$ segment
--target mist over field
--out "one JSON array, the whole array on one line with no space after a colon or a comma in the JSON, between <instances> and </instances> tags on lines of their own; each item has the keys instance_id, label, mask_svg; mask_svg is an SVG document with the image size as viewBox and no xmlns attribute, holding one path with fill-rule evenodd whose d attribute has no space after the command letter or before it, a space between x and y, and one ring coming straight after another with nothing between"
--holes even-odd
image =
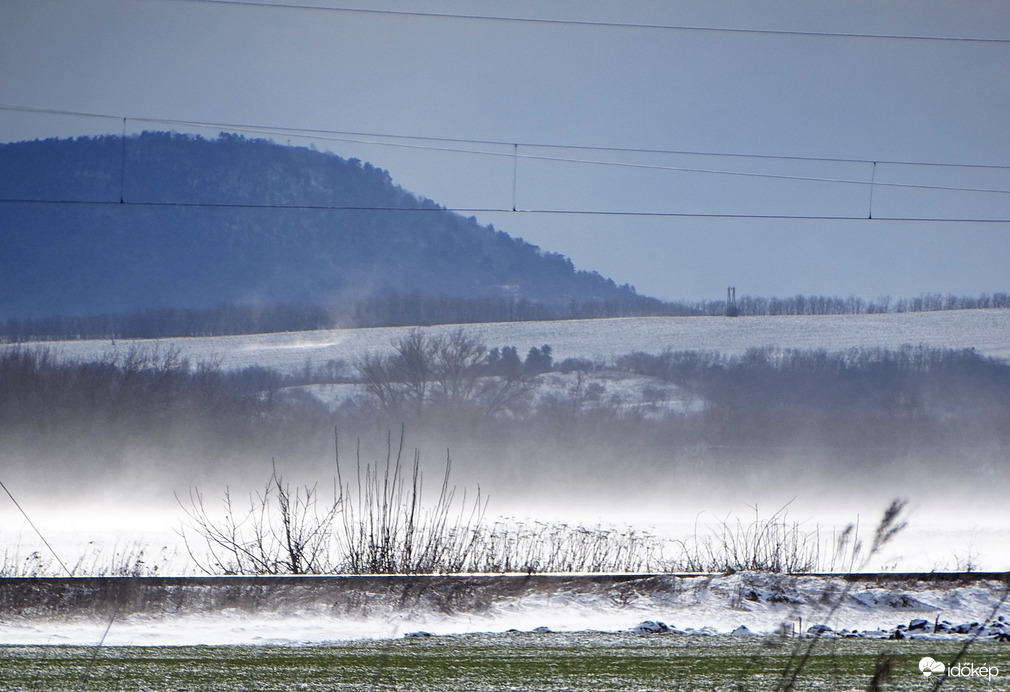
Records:
<instances>
[{"instance_id":1,"label":"mist over field","mask_svg":"<svg viewBox=\"0 0 1010 692\"><path fill-rule=\"evenodd\" d=\"M3 346L3 481L67 563L90 551L94 563L144 548L149 567L169 572L193 571L178 535L190 490L199 489L215 512L227 487L240 501L263 490L274 470L296 486L317 484L325 496L334 490L336 433L343 473L353 474L357 463L385 463L389 439L395 453L402 424L408 459L419 450L426 499L435 497L448 453L452 486L472 500L479 488L490 517L602 527L630 527L679 540L785 509L789 520L829 538L853 521L868 531L893 498L909 499L910 529L867 569L1003 569L1010 542L1005 502L1010 401L1010 368L1006 361L1007 310L888 315L757 318L662 318L404 329L351 330L137 342L71 342ZM456 337L477 349L451 379L433 365L423 398L404 376L392 376L407 341L444 345ZM43 548L23 517L10 505L3 508L3 541L11 555Z\"/></svg>"}]
</instances>

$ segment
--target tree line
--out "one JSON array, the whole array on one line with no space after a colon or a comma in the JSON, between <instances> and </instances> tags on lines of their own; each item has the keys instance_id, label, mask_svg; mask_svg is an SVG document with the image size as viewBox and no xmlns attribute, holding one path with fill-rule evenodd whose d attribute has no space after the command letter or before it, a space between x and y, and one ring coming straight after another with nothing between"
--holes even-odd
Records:
<instances>
[{"instance_id":1,"label":"tree line","mask_svg":"<svg viewBox=\"0 0 1010 692\"><path fill-rule=\"evenodd\" d=\"M842 351L753 348L740 356L727 356L716 353L666 350L658 354L632 353L617 358L614 365L623 371L645 375L689 389L716 406L759 409L823 409L839 412L851 409L867 409L876 412L922 412L952 415L984 409L1010 408L1010 364L983 356L973 349L948 349L906 345L898 349L858 348Z\"/></svg>"},{"instance_id":2,"label":"tree line","mask_svg":"<svg viewBox=\"0 0 1010 692\"><path fill-rule=\"evenodd\" d=\"M123 314L70 315L35 318L10 318L0 323L0 342L14 343L65 339L147 339L190 336L216 336L358 327L423 326L450 324L653 316L724 316L728 307L725 301L671 302L648 298L584 300L552 305L524 298L475 297L471 298L396 292L360 300L348 306L328 307L287 303L222 305L206 309L150 309ZM856 297L798 296L787 298L740 297L735 304L740 316L880 314L972 309L1010 308L1010 294L999 292L974 296L927 294L908 299L867 301Z\"/></svg>"},{"instance_id":3,"label":"tree line","mask_svg":"<svg viewBox=\"0 0 1010 692\"><path fill-rule=\"evenodd\" d=\"M740 316L880 314L940 311L949 310L1010 308L1010 294L1003 292L985 293L975 296L961 296L950 294L927 293L914 298L905 298L894 300L886 296L873 301L857 297L817 296L768 297L742 296L736 300L735 306ZM692 308L705 315L724 315L728 307L725 301L695 303Z\"/></svg>"},{"instance_id":4,"label":"tree line","mask_svg":"<svg viewBox=\"0 0 1010 692\"><path fill-rule=\"evenodd\" d=\"M491 346L464 330L433 336L418 329L392 342L389 352L367 354L352 364L329 364L287 375L261 366L227 371L212 363L192 363L171 350L134 349L88 362L67 362L46 348L8 346L0 351L0 455L9 468L65 468L77 473L121 473L138 459L165 458L164 469L205 471L227 460L326 452L332 430L377 431L403 423L420 436L461 440L490 458L520 447L546 465L596 464L595 473L606 473L617 462L662 470L711 468L753 472L789 458L809 458L812 464L874 468L911 463L949 468L952 458L968 472L1003 473L1010 444L1010 364L966 350L907 347L898 350L856 349L842 352L756 349L735 357L696 351L625 354L605 364L570 358L557 362L549 343L521 352L514 346ZM645 389L639 402L611 382L620 375L648 378L704 405L688 411L653 407ZM334 383L354 387L357 394L327 406L310 387Z\"/></svg>"}]
</instances>

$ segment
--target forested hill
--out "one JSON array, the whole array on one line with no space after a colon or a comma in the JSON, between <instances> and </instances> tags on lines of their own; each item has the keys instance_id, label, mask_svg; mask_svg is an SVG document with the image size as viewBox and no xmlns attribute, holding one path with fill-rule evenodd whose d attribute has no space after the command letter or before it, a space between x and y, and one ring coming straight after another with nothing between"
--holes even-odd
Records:
<instances>
[{"instance_id":1,"label":"forested hill","mask_svg":"<svg viewBox=\"0 0 1010 692\"><path fill-rule=\"evenodd\" d=\"M215 139L158 132L123 138L112 136L0 144L0 320L80 315L119 315L162 310L189 311L240 305L315 307L332 313L340 306L370 304L389 295L479 299L496 305L519 303L554 307L582 303L640 306L657 304L594 272L576 271L569 260L445 209L394 184L389 173L367 163L309 149L224 134Z\"/></svg>"}]
</instances>

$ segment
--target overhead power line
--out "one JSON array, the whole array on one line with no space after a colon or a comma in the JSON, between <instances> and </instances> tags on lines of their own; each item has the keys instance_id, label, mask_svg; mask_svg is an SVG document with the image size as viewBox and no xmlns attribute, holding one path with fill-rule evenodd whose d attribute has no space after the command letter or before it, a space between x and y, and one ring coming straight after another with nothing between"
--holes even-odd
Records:
<instances>
[{"instance_id":1,"label":"overhead power line","mask_svg":"<svg viewBox=\"0 0 1010 692\"><path fill-rule=\"evenodd\" d=\"M327 140L330 136L337 137L332 141L358 141L341 139L345 137L365 137L456 144L496 146L507 148L510 153L515 145L529 149L545 149L618 153L668 155L810 162L943 167L979 169L1010 170L1010 164L986 164L955 162L937 162L908 160L786 155L707 151L681 149L625 147L527 141L515 141L376 132L266 125L204 120L160 118L5 104L0 104L0 111L8 111L114 120L118 123L124 119L130 122L238 131L257 134L269 134ZM383 142L363 141L368 144L391 145ZM485 153L479 151L459 150L468 153Z\"/></svg>"},{"instance_id":2,"label":"overhead power line","mask_svg":"<svg viewBox=\"0 0 1010 692\"><path fill-rule=\"evenodd\" d=\"M397 134L262 126L233 123L169 119L135 118L109 114L0 104L0 110L115 120L123 138L123 169L120 175L125 175L127 121L176 127L221 129L263 135L292 135L310 139L512 159L513 181L512 208L453 208L448 210L464 213L497 213L514 212L544 214L711 218L846 220L873 219L877 220L992 223L1007 222L1005 218L939 217L873 214L873 189L882 188L1007 195L1010 189L919 183L879 181L878 168L882 165L1010 171L1010 165L987 165L810 157L590 146L584 145L540 144L457 138L425 137ZM869 210L866 214L816 215L705 213L629 210L521 208L516 201L517 164L519 160L597 166L640 170L714 175L799 182L864 186L870 191ZM570 151L720 158L747 160L842 164L867 166L867 177L851 177L760 172L711 167L609 160L565 155L521 152L520 146L525 150L556 152ZM441 207L395 208L321 205L285 205L127 200L121 195L120 203L151 206L240 208L275 208L362 211L423 211L446 210ZM0 198L0 202L76 204L110 204L114 202L98 200ZM125 177L120 187L125 190Z\"/></svg>"},{"instance_id":3,"label":"overhead power line","mask_svg":"<svg viewBox=\"0 0 1010 692\"><path fill-rule=\"evenodd\" d=\"M1010 170L1010 165L976 164L790 156L660 149L649 149L537 143L523 143L487 140L423 136L383 133L265 126L220 122L134 117L88 112L0 104L0 110L107 119L122 121L124 137L126 121L196 128L222 129L262 135L286 135L329 141L450 153L496 157L504 159L567 163L608 167L730 176L879 187L998 194L1010 194L1010 190L997 188L875 181L876 167L882 165L953 168L987 170ZM870 178L852 178L757 172L705 167L605 160L519 152L519 147L531 150L578 151L652 155L683 156L817 163L835 163L872 166ZM450 145L495 146L502 148L496 151L429 144L432 142Z\"/></svg>"},{"instance_id":4,"label":"overhead power line","mask_svg":"<svg viewBox=\"0 0 1010 692\"><path fill-rule=\"evenodd\" d=\"M272 2L258 2L254 0L148 0L150 1L229 6L244 8L261 8L319 12L475 21L584 27L661 31L706 32L749 35L794 36L829 38L960 42L1006 44L1010 43L1010 39L969 36L945 36L913 34L862 32L844 32L782 29L762 29L734 27L592 20L566 19L543 17L527 17L510 15L428 12L421 11L342 7Z\"/></svg>"},{"instance_id":5,"label":"overhead power line","mask_svg":"<svg viewBox=\"0 0 1010 692\"><path fill-rule=\"evenodd\" d=\"M70 577L74 577L74 572L68 568L49 542L30 518L26 512L7 487L0 480L0 486L10 499L30 526L41 539L43 543L63 569Z\"/></svg>"},{"instance_id":6,"label":"overhead power line","mask_svg":"<svg viewBox=\"0 0 1010 692\"><path fill-rule=\"evenodd\" d=\"M257 210L290 210L352 212L368 211L375 212L440 213L599 216L628 217L738 219L769 220L856 221L1002 224L1010 222L1010 218L987 218L889 215L872 215L838 214L834 215L689 212L628 210L567 209L553 208L461 207L429 206L408 207L388 206L306 204L202 202L140 200L99 200L0 198L0 204L50 205L171 208Z\"/></svg>"}]
</instances>

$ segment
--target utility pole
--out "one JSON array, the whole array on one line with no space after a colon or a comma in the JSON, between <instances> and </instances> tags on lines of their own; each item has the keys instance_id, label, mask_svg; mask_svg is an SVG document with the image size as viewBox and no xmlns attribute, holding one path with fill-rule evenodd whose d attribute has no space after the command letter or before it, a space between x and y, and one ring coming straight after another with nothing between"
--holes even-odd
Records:
<instances>
[{"instance_id":1,"label":"utility pole","mask_svg":"<svg viewBox=\"0 0 1010 692\"><path fill-rule=\"evenodd\" d=\"M736 303L736 288L731 286L727 288L727 296L725 316L730 317L735 317L739 316L739 310Z\"/></svg>"}]
</instances>

